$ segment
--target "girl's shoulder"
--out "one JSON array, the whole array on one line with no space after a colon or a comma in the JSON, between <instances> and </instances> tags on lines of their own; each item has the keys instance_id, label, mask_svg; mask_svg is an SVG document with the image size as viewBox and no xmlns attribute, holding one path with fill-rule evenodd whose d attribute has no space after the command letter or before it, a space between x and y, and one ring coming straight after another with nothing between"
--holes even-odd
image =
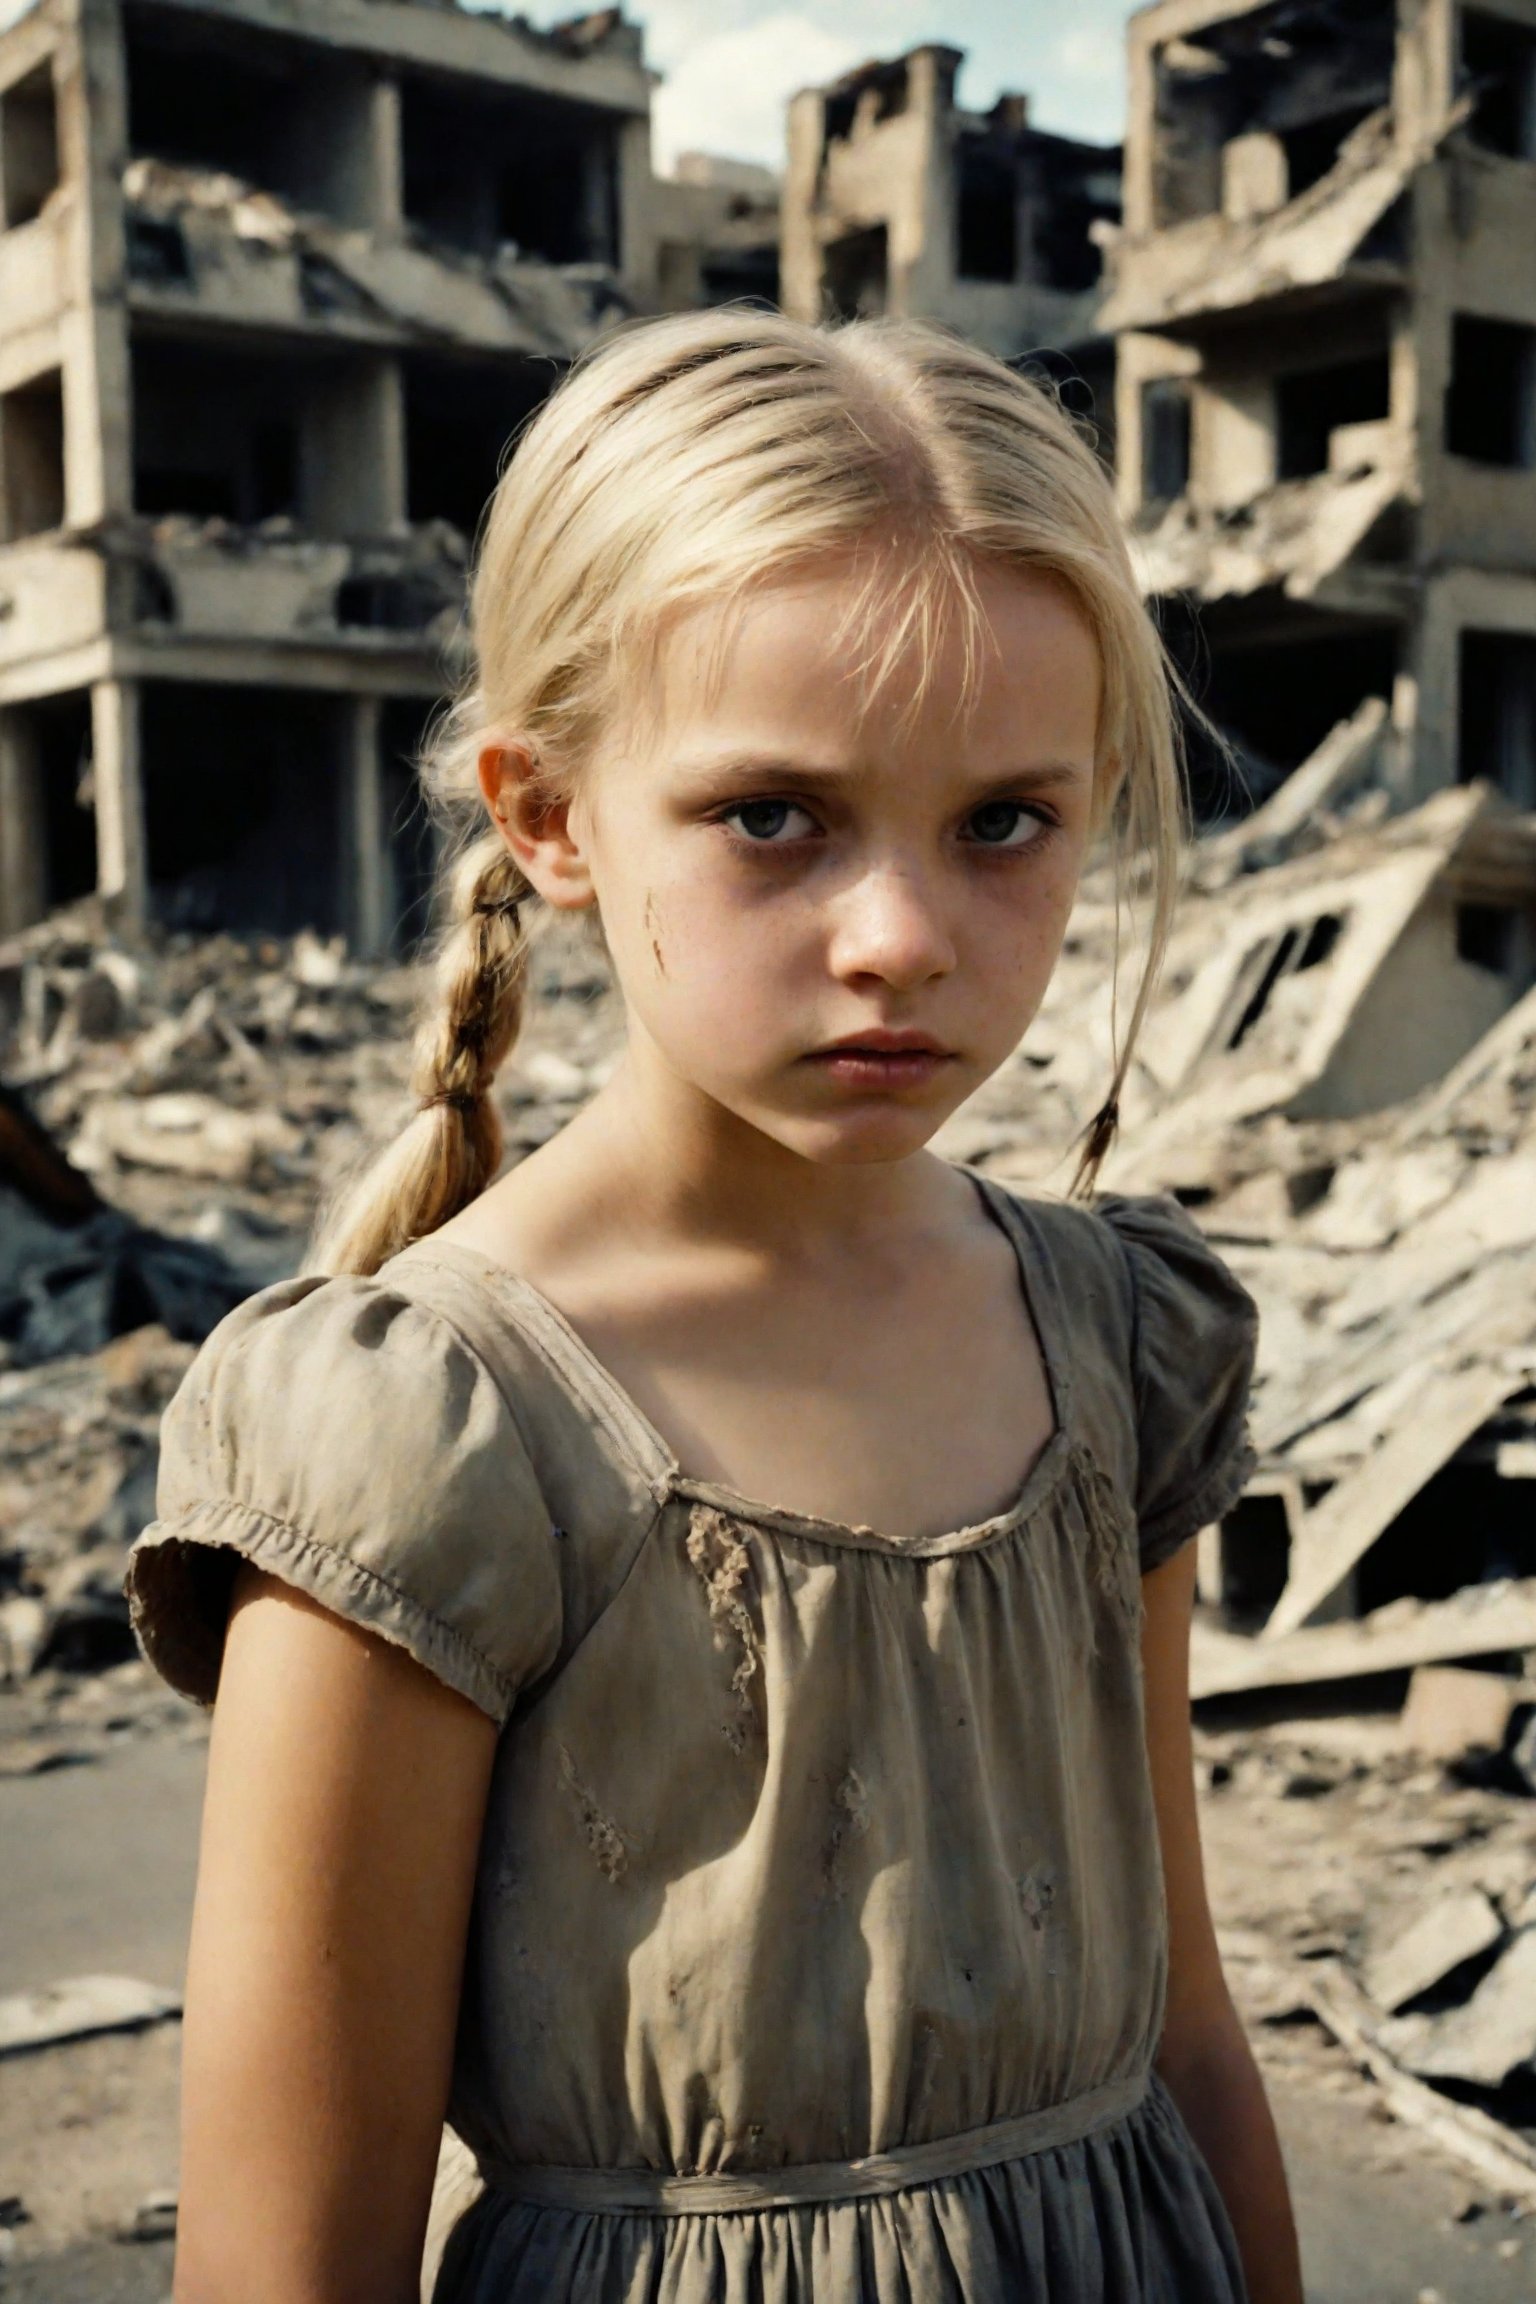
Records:
<instances>
[{"instance_id":1,"label":"girl's shoulder","mask_svg":"<svg viewBox=\"0 0 1536 2304\"><path fill-rule=\"evenodd\" d=\"M163 1421L156 1518L133 1546L127 1584L135 1625L148 1658L175 1687L206 1703L215 1695L230 1592L243 1557L342 1616L394 1642L501 1723L521 1693L557 1666L581 1628L579 1618L655 1508L645 1483L552 1363L536 1329L456 1259L424 1247L406 1251L374 1277L298 1278L261 1291L231 1312L200 1349Z\"/></svg>"},{"instance_id":2,"label":"girl's shoulder","mask_svg":"<svg viewBox=\"0 0 1536 2304\"><path fill-rule=\"evenodd\" d=\"M1192 1535L1231 1507L1253 1467L1247 1420L1259 1319L1254 1300L1182 1207L1170 1197L1102 1195L1089 1204L1010 1197L1040 1254L1047 1316L1057 1324L1073 1417L1103 1462L1135 1496L1143 1568L1156 1566Z\"/></svg>"}]
</instances>

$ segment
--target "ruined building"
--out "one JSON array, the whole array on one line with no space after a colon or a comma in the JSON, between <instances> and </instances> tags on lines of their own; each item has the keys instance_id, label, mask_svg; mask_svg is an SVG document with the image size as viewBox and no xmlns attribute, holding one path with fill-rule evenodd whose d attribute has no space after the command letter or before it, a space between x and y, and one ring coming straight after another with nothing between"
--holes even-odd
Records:
<instances>
[{"instance_id":1,"label":"ruined building","mask_svg":"<svg viewBox=\"0 0 1536 2304\"><path fill-rule=\"evenodd\" d=\"M1147 583L1179 630L1181 599L1202 604L1194 677L1261 798L1369 696L1392 707L1387 782L1400 806L1472 777L1488 777L1520 808L1536 807L1536 4L1527 0L1164 0L1132 17L1124 225L1111 245L1104 324L1119 332L1119 472ZM1514 915L1471 907L1463 930L1475 963L1529 968L1509 949Z\"/></svg>"},{"instance_id":2,"label":"ruined building","mask_svg":"<svg viewBox=\"0 0 1536 2304\"><path fill-rule=\"evenodd\" d=\"M431 0L40 0L0 37L0 934L100 883L125 917L187 927L345 930L362 951L384 950L419 903L424 865L410 762L459 618L466 551L505 442L570 358L616 315L656 300L647 76L639 31L612 8L549 31Z\"/></svg>"},{"instance_id":3,"label":"ruined building","mask_svg":"<svg viewBox=\"0 0 1536 2304\"><path fill-rule=\"evenodd\" d=\"M1044 353L1080 375L1092 393L1097 421L1107 433L1112 420L1113 348L1096 323L1101 269L1099 230L1120 214L1120 150L1047 134L1030 126L1026 97L1004 94L986 115L963 110L954 94L963 51L927 44L896 60L871 63L825 88L804 92L790 104L781 250L784 309L804 320L889 314L941 321L1010 360Z\"/></svg>"}]
</instances>

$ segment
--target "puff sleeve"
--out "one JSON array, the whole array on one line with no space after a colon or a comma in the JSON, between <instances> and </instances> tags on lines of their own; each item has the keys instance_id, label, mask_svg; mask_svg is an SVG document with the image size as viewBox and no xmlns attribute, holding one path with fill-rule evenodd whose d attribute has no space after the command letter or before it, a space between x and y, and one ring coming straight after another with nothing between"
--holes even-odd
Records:
<instances>
[{"instance_id":1,"label":"puff sleeve","mask_svg":"<svg viewBox=\"0 0 1536 2304\"><path fill-rule=\"evenodd\" d=\"M556 1539L510 1407L491 1375L446 1322L381 1281L347 1278L285 1282L246 1301L211 1334L165 1416L156 1518L131 1551L127 1587L135 1629L148 1660L174 1687L206 1704L216 1695L230 1591L242 1556L342 1617L395 1643L501 1724L520 1689L554 1661L562 1627Z\"/></svg>"},{"instance_id":2,"label":"puff sleeve","mask_svg":"<svg viewBox=\"0 0 1536 2304\"><path fill-rule=\"evenodd\" d=\"M1255 1302L1205 1240L1184 1210L1173 1199L1104 1197L1096 1205L1120 1240L1130 1268L1133 1322L1131 1354L1137 1430L1136 1500L1142 1572L1160 1565L1201 1528L1220 1518L1236 1502L1254 1466L1246 1418L1258 1332Z\"/></svg>"}]
</instances>

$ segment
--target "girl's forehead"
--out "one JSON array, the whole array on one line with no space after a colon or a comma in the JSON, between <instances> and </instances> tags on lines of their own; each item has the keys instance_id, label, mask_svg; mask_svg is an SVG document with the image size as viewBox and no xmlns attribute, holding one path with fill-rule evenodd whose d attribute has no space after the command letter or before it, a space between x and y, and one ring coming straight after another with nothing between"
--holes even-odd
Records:
<instances>
[{"instance_id":1,"label":"girl's forehead","mask_svg":"<svg viewBox=\"0 0 1536 2304\"><path fill-rule=\"evenodd\" d=\"M701 603L675 619L654 652L648 717L670 737L740 720L780 728L804 724L850 736L873 726L885 733L962 728L977 739L1016 724L1021 713L1065 736L1096 724L1100 686L1099 649L1086 615L1065 582L1047 571L979 561L955 571L900 565L871 568L851 556L787 571L728 600Z\"/></svg>"}]
</instances>

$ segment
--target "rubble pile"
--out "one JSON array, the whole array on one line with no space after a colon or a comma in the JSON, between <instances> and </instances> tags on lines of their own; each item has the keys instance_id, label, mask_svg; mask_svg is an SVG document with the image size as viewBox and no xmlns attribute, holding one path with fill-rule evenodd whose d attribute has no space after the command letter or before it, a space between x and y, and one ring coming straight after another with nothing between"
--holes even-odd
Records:
<instances>
[{"instance_id":1,"label":"rubble pile","mask_svg":"<svg viewBox=\"0 0 1536 2304\"><path fill-rule=\"evenodd\" d=\"M130 953L114 944L95 904L85 904L0 947L0 1459L0 1677L49 1695L50 1675L111 1667L133 1654L121 1587L125 1547L153 1512L157 1422L199 1340L244 1294L300 1268L317 1202L407 1120L411 1023L422 988L418 969L354 964L339 941L180 939ZM500 1091L512 1157L544 1140L586 1099L611 1060L617 1025L603 954L587 936L554 932L534 953L528 1030Z\"/></svg>"}]
</instances>

